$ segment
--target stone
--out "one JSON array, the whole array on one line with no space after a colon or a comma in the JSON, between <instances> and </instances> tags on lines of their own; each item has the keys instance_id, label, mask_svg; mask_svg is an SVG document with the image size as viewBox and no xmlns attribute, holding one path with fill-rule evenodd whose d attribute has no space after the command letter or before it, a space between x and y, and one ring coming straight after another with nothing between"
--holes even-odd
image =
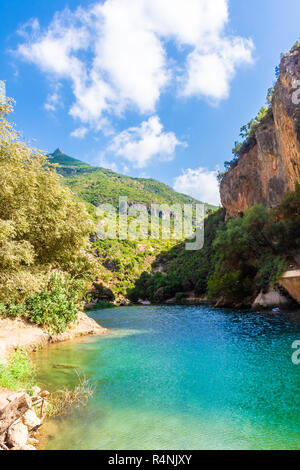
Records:
<instances>
[{"instance_id":1,"label":"stone","mask_svg":"<svg viewBox=\"0 0 300 470\"><path fill-rule=\"evenodd\" d=\"M28 410L24 415L23 418L23 422L29 429L30 430L36 427L41 425L41 420L37 417L36 413L32 410Z\"/></svg>"},{"instance_id":2,"label":"stone","mask_svg":"<svg viewBox=\"0 0 300 470\"><path fill-rule=\"evenodd\" d=\"M32 392L33 392L33 396L35 397L39 395L41 391L41 388L37 386L34 386Z\"/></svg>"},{"instance_id":3,"label":"stone","mask_svg":"<svg viewBox=\"0 0 300 470\"><path fill-rule=\"evenodd\" d=\"M274 290L270 290L269 292L265 293L261 292L257 297L254 302L252 306L253 309L259 309L261 308L266 309L276 307L288 307L289 303L289 300L278 292Z\"/></svg>"},{"instance_id":4,"label":"stone","mask_svg":"<svg viewBox=\"0 0 300 470\"><path fill-rule=\"evenodd\" d=\"M37 445L39 442L39 440L33 437L30 437L27 442L28 445Z\"/></svg>"},{"instance_id":5,"label":"stone","mask_svg":"<svg viewBox=\"0 0 300 470\"><path fill-rule=\"evenodd\" d=\"M24 393L23 392L19 392L17 393L13 393L8 396L7 399L9 402L13 402L17 400L18 399L23 396Z\"/></svg>"},{"instance_id":6,"label":"stone","mask_svg":"<svg viewBox=\"0 0 300 470\"><path fill-rule=\"evenodd\" d=\"M299 181L300 161L300 106L293 102L292 96L295 91L293 84L300 80L300 46L295 51L284 55L281 60L280 69L280 75L275 86L272 102L272 112L256 127L253 137L239 154L238 159L232 163L231 167L222 178L220 186L221 203L226 210L227 217L236 217L255 204L262 204L268 208L276 207L281 201L287 191L294 191L295 183Z\"/></svg>"},{"instance_id":7,"label":"stone","mask_svg":"<svg viewBox=\"0 0 300 470\"><path fill-rule=\"evenodd\" d=\"M6 435L7 430L11 428L11 426L16 425L18 420L30 409L32 405L30 397L26 393L18 395L15 400L8 403L8 404L4 409L0 410L0 442L2 437L5 432Z\"/></svg>"},{"instance_id":8,"label":"stone","mask_svg":"<svg viewBox=\"0 0 300 470\"><path fill-rule=\"evenodd\" d=\"M0 397L0 410L3 409L8 405L9 401L7 399L3 398Z\"/></svg>"},{"instance_id":9,"label":"stone","mask_svg":"<svg viewBox=\"0 0 300 470\"><path fill-rule=\"evenodd\" d=\"M14 424L9 428L7 435L7 444L12 447L23 447L26 445L29 433L28 430L27 426L25 426L22 422L18 422L20 423Z\"/></svg>"}]
</instances>

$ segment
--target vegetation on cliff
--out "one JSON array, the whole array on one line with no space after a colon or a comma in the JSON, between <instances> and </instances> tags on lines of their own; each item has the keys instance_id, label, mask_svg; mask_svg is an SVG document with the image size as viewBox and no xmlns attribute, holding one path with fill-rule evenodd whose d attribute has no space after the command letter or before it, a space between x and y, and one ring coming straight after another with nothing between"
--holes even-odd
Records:
<instances>
[{"instance_id":1,"label":"vegetation on cliff","mask_svg":"<svg viewBox=\"0 0 300 470\"><path fill-rule=\"evenodd\" d=\"M262 204L269 209L277 206L288 191L293 191L295 183L299 181L300 153L300 135L299 131L300 121L299 106L297 101L298 91L297 84L300 78L300 49L298 41L287 54L282 54L280 64L276 71L277 80L273 88L268 89L267 106L262 108L257 117L241 129L242 142L237 143L233 150L234 156L232 162L225 162L225 171L219 175L221 203L226 208L227 216L235 217L256 204Z\"/></svg>"},{"instance_id":2,"label":"vegetation on cliff","mask_svg":"<svg viewBox=\"0 0 300 470\"><path fill-rule=\"evenodd\" d=\"M192 198L176 192L168 186L153 179L134 178L119 174L103 168L94 167L64 154L61 150L57 150L48 156L49 161L57 165L57 172L64 176L64 183L83 201L88 205L88 211L97 219L94 207L100 204L109 203L118 208L120 196L127 196L129 206L133 204L145 204L149 211L151 204L166 204L170 206L177 204L189 204L199 202ZM95 280L95 286L100 296L100 301L111 300L105 292L106 288L111 290L116 302L122 302L126 297L126 293L133 287L136 280L140 277L142 273L151 271L151 264L159 253L170 250L179 241L173 240L156 240L152 239L128 240L102 240L95 237L91 247L91 251L97 260L98 266L97 278ZM215 206L206 204L207 211L216 210Z\"/></svg>"},{"instance_id":3,"label":"vegetation on cliff","mask_svg":"<svg viewBox=\"0 0 300 470\"><path fill-rule=\"evenodd\" d=\"M219 172L218 177L219 182L221 182L225 174L232 168L236 166L240 155L246 152L255 145L256 141L255 132L268 118L272 118L272 109L271 104L274 88L270 88L268 92L267 99L267 106L263 105L256 117L252 119L249 123L241 127L240 132L241 141L236 141L233 149L232 150L233 157L232 160L224 162L224 172Z\"/></svg>"},{"instance_id":4,"label":"vegetation on cliff","mask_svg":"<svg viewBox=\"0 0 300 470\"><path fill-rule=\"evenodd\" d=\"M255 297L261 290L265 291L276 283L286 268L290 255L300 249L300 185L297 184L294 192L287 193L282 202L276 209L269 210L261 205L254 206L246 211L243 216L225 221L225 212L222 208L214 214L208 216L205 225L205 244L202 251L187 252L183 244L175 247L168 252L162 254L156 259L156 264L162 264L166 273L158 272L154 274L144 273L137 282L134 289L129 292L129 297L133 301L143 298L155 303L159 303L175 297L175 302L183 299L185 294L192 291L199 296L205 296L212 302L220 302L224 305L251 305Z\"/></svg>"},{"instance_id":5,"label":"vegetation on cliff","mask_svg":"<svg viewBox=\"0 0 300 470\"><path fill-rule=\"evenodd\" d=\"M173 240L102 240L98 239L93 244L95 256L97 256L99 267L99 282L111 290L115 298L116 302L123 302L127 296L127 292L132 289L142 273L151 272L152 264L160 253L165 251L169 251L177 242Z\"/></svg>"}]
</instances>

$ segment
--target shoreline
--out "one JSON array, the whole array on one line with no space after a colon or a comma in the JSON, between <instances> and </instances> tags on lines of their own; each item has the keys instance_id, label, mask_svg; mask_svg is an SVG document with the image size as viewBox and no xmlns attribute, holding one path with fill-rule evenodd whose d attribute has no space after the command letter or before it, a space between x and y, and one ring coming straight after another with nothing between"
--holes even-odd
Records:
<instances>
[{"instance_id":1,"label":"shoreline","mask_svg":"<svg viewBox=\"0 0 300 470\"><path fill-rule=\"evenodd\" d=\"M63 342L86 336L99 336L108 334L108 330L100 326L96 321L91 318L84 312L79 312L76 323L69 326L69 327L64 333L60 333L57 335L52 335L48 333L40 327L20 318L12 319L0 319L0 357L7 357L8 354L19 348L23 348L29 352L37 351L40 349L52 344Z\"/></svg>"},{"instance_id":2,"label":"shoreline","mask_svg":"<svg viewBox=\"0 0 300 470\"><path fill-rule=\"evenodd\" d=\"M0 426L0 450L37 450L40 446L39 432L44 423L43 408L45 401L49 394L49 391L43 391L37 386L35 386L36 392L34 397L30 397L25 390L14 391L0 388ZM5 362L11 352L21 348L29 352L37 352L42 349L51 345L90 336L103 336L108 334L108 329L102 327L93 319L83 312L79 312L76 323L69 326L66 332L55 335L51 335L39 327L21 318L11 319L0 319L0 358ZM36 404L40 402L41 409L41 417L37 416Z\"/></svg>"}]
</instances>

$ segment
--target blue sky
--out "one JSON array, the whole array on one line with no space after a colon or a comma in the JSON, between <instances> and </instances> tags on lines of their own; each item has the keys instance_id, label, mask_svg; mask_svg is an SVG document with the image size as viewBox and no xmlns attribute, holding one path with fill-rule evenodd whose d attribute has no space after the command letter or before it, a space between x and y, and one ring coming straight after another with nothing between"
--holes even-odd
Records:
<instances>
[{"instance_id":1,"label":"blue sky","mask_svg":"<svg viewBox=\"0 0 300 470\"><path fill-rule=\"evenodd\" d=\"M14 97L17 104L13 118L26 139L37 147L50 152L59 147L68 155L133 176L154 177L181 191L210 202L218 202L216 168L223 168L223 162L231 158L231 150L239 135L239 128L251 119L265 102L266 92L275 80L274 68L279 62L281 52L287 52L299 37L300 0L181 0L112 0L88 2L56 0L0 0L1 37L0 80L6 80L7 95Z\"/></svg>"}]
</instances>

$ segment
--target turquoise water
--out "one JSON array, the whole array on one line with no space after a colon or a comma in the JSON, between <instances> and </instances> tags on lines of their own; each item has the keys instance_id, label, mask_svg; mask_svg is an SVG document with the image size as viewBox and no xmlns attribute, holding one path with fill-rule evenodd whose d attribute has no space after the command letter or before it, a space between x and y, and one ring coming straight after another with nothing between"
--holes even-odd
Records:
<instances>
[{"instance_id":1,"label":"turquoise water","mask_svg":"<svg viewBox=\"0 0 300 470\"><path fill-rule=\"evenodd\" d=\"M73 411L65 417L51 421L47 427L47 449L278 449L300 449L300 398L299 389L300 367L292 364L292 343L300 337L298 314L284 316L215 310L209 307L159 306L126 307L94 312L92 316L112 332L108 337L86 339L78 343L68 343L50 348L35 356L41 371L39 378L43 385L53 390L76 382L76 370L87 375L95 386L96 391L87 408Z\"/></svg>"}]
</instances>

